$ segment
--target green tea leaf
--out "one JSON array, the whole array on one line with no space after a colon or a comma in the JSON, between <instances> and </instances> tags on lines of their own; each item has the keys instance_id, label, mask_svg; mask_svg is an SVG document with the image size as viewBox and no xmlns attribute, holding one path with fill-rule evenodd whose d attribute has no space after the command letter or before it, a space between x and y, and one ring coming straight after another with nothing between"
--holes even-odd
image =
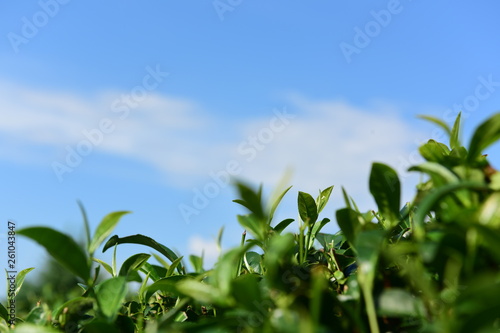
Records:
<instances>
[{"instance_id":1,"label":"green tea leaf","mask_svg":"<svg viewBox=\"0 0 500 333\"><path fill-rule=\"evenodd\" d=\"M279 223L273 228L275 232L276 232L279 234L289 225L293 222L294 222L294 219L289 218L284 220Z\"/></svg>"},{"instance_id":2,"label":"green tea leaf","mask_svg":"<svg viewBox=\"0 0 500 333\"><path fill-rule=\"evenodd\" d=\"M99 305L99 309L102 314L109 322L113 322L117 315L121 307L127 293L127 288L126 279L121 276L108 279L103 282L95 287L96 293L96 298Z\"/></svg>"},{"instance_id":3,"label":"green tea leaf","mask_svg":"<svg viewBox=\"0 0 500 333\"><path fill-rule=\"evenodd\" d=\"M80 201L77 201L77 203L80 209L83 219L85 229L86 241L87 247L90 245L91 241L90 227L90 223L89 223L86 211L83 205Z\"/></svg>"},{"instance_id":4,"label":"green tea leaf","mask_svg":"<svg viewBox=\"0 0 500 333\"><path fill-rule=\"evenodd\" d=\"M379 163L373 163L369 181L370 191L377 204L379 212L385 220L385 225L383 226L387 229L398 224L400 219L399 213L400 207L400 182L396 172L387 165Z\"/></svg>"},{"instance_id":5,"label":"green tea leaf","mask_svg":"<svg viewBox=\"0 0 500 333\"><path fill-rule=\"evenodd\" d=\"M244 256L244 260L245 266L250 273L254 273L261 274L263 273L262 268L262 256L259 254L255 252L251 251L247 252L246 252Z\"/></svg>"},{"instance_id":6,"label":"green tea leaf","mask_svg":"<svg viewBox=\"0 0 500 333\"><path fill-rule=\"evenodd\" d=\"M96 258L92 258L92 260L102 265L107 272L113 276L114 274L113 269L110 265L105 262L101 260Z\"/></svg>"},{"instance_id":7,"label":"green tea leaf","mask_svg":"<svg viewBox=\"0 0 500 333\"><path fill-rule=\"evenodd\" d=\"M476 129L470 142L468 152L468 162L471 163L477 160L483 150L500 139L500 112L494 115L484 122Z\"/></svg>"},{"instance_id":8,"label":"green tea leaf","mask_svg":"<svg viewBox=\"0 0 500 333\"><path fill-rule=\"evenodd\" d=\"M114 212L109 214L104 217L98 226L93 237L93 238L88 247L88 252L92 255L95 251L101 244L111 233L114 229L120 220L123 215L131 213L128 211L120 211L118 212Z\"/></svg>"},{"instance_id":9,"label":"green tea leaf","mask_svg":"<svg viewBox=\"0 0 500 333\"><path fill-rule=\"evenodd\" d=\"M0 318L2 318L7 322L9 322L9 315L8 310L3 306L4 305L0 303Z\"/></svg>"},{"instance_id":10,"label":"green tea leaf","mask_svg":"<svg viewBox=\"0 0 500 333\"><path fill-rule=\"evenodd\" d=\"M250 311L261 311L261 308L260 308L262 300L261 291L258 284L259 280L258 275L252 274L246 274L236 277L232 282L232 286L233 296L238 303L240 305L244 307Z\"/></svg>"},{"instance_id":11,"label":"green tea leaf","mask_svg":"<svg viewBox=\"0 0 500 333\"><path fill-rule=\"evenodd\" d=\"M17 325L15 329L11 332L18 333L56 333L60 332L49 327L41 326L29 323L24 323Z\"/></svg>"},{"instance_id":12,"label":"green tea leaf","mask_svg":"<svg viewBox=\"0 0 500 333\"><path fill-rule=\"evenodd\" d=\"M450 136L450 147L451 149L455 149L460 147L460 142L459 138L460 132L460 125L461 113L460 111L454 123Z\"/></svg>"},{"instance_id":13,"label":"green tea leaf","mask_svg":"<svg viewBox=\"0 0 500 333\"><path fill-rule=\"evenodd\" d=\"M378 299L377 313L381 316L396 317L422 317L425 313L425 308L421 299L414 296L404 289L394 288L388 288L383 290Z\"/></svg>"},{"instance_id":14,"label":"green tea leaf","mask_svg":"<svg viewBox=\"0 0 500 333\"><path fill-rule=\"evenodd\" d=\"M334 186L331 186L321 191L316 201L317 207L318 207L317 210L318 214L322 211L328 202L332 192Z\"/></svg>"},{"instance_id":15,"label":"green tea leaf","mask_svg":"<svg viewBox=\"0 0 500 333\"><path fill-rule=\"evenodd\" d=\"M500 227L500 192L495 192L490 195L482 205L479 210L478 215L478 219L481 224L487 225L495 228Z\"/></svg>"},{"instance_id":16,"label":"green tea leaf","mask_svg":"<svg viewBox=\"0 0 500 333\"><path fill-rule=\"evenodd\" d=\"M198 256L194 255L190 255L189 258L189 260L193 268L196 273L201 273L204 271L203 266L203 257Z\"/></svg>"},{"instance_id":17,"label":"green tea leaf","mask_svg":"<svg viewBox=\"0 0 500 333\"><path fill-rule=\"evenodd\" d=\"M122 265L118 275L120 276L127 277L130 272L138 270L151 256L150 254L140 253L138 253L126 259Z\"/></svg>"},{"instance_id":18,"label":"green tea leaf","mask_svg":"<svg viewBox=\"0 0 500 333\"><path fill-rule=\"evenodd\" d=\"M108 242L104 245L103 252L112 247L118 244L138 244L150 247L154 249L164 255L168 259L173 263L178 257L172 250L165 246L157 242L153 239L149 237L139 234L134 235L121 238L115 235L108 240ZM178 271L182 274L183 268L182 262L178 267Z\"/></svg>"},{"instance_id":19,"label":"green tea leaf","mask_svg":"<svg viewBox=\"0 0 500 333\"><path fill-rule=\"evenodd\" d=\"M178 295L177 285L181 281L188 279L193 279L186 275L174 275L172 276L166 277L158 280L153 283L147 288L147 292L146 299L149 299L152 294L160 290L163 294Z\"/></svg>"},{"instance_id":20,"label":"green tea leaf","mask_svg":"<svg viewBox=\"0 0 500 333\"><path fill-rule=\"evenodd\" d=\"M19 292L24 282L26 275L35 268L33 267L34 268L30 268L24 269L17 273L16 278L16 285L15 294L16 296Z\"/></svg>"},{"instance_id":21,"label":"green tea leaf","mask_svg":"<svg viewBox=\"0 0 500 333\"><path fill-rule=\"evenodd\" d=\"M166 275L166 277L173 275L175 269L180 265L183 258L183 256L181 256L172 262L172 263L168 269Z\"/></svg>"},{"instance_id":22,"label":"green tea leaf","mask_svg":"<svg viewBox=\"0 0 500 333\"><path fill-rule=\"evenodd\" d=\"M451 135L451 131L452 132L448 125L443 121L437 118L430 116L422 115L418 115L419 118L427 120L437 125L443 129L448 135Z\"/></svg>"},{"instance_id":23,"label":"green tea leaf","mask_svg":"<svg viewBox=\"0 0 500 333\"><path fill-rule=\"evenodd\" d=\"M238 191L241 199L237 199L232 201L245 207L257 217L257 218L265 220L266 216L262 204L262 186L259 187L258 191L255 191L245 184L239 181L236 185Z\"/></svg>"},{"instance_id":24,"label":"green tea leaf","mask_svg":"<svg viewBox=\"0 0 500 333\"><path fill-rule=\"evenodd\" d=\"M277 208L285 195L292 187L293 186L290 186L286 189L276 198L271 207L269 217L269 223L271 222L274 216L274 214Z\"/></svg>"},{"instance_id":25,"label":"green tea leaf","mask_svg":"<svg viewBox=\"0 0 500 333\"><path fill-rule=\"evenodd\" d=\"M45 248L49 254L63 266L82 279L86 282L90 279L90 267L85 254L79 245L69 236L53 229L45 227L31 227L18 230L18 234L28 237L37 242Z\"/></svg>"},{"instance_id":26,"label":"green tea leaf","mask_svg":"<svg viewBox=\"0 0 500 333\"><path fill-rule=\"evenodd\" d=\"M436 141L431 139L426 143L419 147L419 152L426 160L430 162L434 162L443 163L446 159L446 157L451 153L447 146L441 143L436 142Z\"/></svg>"},{"instance_id":27,"label":"green tea leaf","mask_svg":"<svg viewBox=\"0 0 500 333\"><path fill-rule=\"evenodd\" d=\"M301 218L305 223L309 225L313 225L316 221L318 217L318 212L315 200L313 198L310 194L303 192L299 191L298 196L298 206L299 214Z\"/></svg>"},{"instance_id":28,"label":"green tea leaf","mask_svg":"<svg viewBox=\"0 0 500 333\"><path fill-rule=\"evenodd\" d=\"M336 219L339 226L348 242L353 246L354 246L357 236L357 235L362 228L362 218L359 213L351 209L347 208L344 208L336 211Z\"/></svg>"}]
</instances>

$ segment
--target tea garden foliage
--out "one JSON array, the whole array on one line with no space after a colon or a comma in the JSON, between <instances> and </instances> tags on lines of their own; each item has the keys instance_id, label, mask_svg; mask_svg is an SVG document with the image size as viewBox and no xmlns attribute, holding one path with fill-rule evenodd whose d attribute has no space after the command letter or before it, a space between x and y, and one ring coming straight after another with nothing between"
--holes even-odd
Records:
<instances>
[{"instance_id":1,"label":"tea garden foliage","mask_svg":"<svg viewBox=\"0 0 500 333\"><path fill-rule=\"evenodd\" d=\"M408 169L426 175L425 180L418 185L414 201L400 203L400 183L397 173L389 166L373 162L369 179L369 189L377 205L376 210L361 212L349 194L342 188L345 207L337 210L334 217L325 214L324 209L334 188L330 186L315 196L302 192L297 196L298 218L275 221L274 214L287 189L267 204L263 202L262 187L255 189L243 183L235 184L240 197L233 201L247 209L247 214L236 216L244 231L240 245L222 254L212 269L205 271L202 257L191 255L187 258L181 257L166 246L147 235L109 236L126 211L115 212L105 216L92 234L84 210L80 204L86 229L86 244L82 246L69 236L49 227L27 227L17 233L39 243L50 255L79 281L76 294L52 304L41 298L28 312L18 316L16 328L8 326L8 313L5 306L0 306L1 332L204 332L476 332L487 333L500 331L500 174L489 163L483 152L500 138L500 113L496 113L477 128L466 149L460 141L460 114L451 128L438 118L422 117L441 127L450 136L447 144L430 140L418 149L425 161ZM141 244L147 251L133 255L120 265L104 262L94 257L97 250L118 252L122 244ZM322 233L322 228L334 219L341 230L335 234ZM20 291L29 269L18 274L16 292ZM139 289L131 292L130 285L133 281L141 283ZM296 226L294 234L285 230L292 224ZM186 267L186 258L191 263L192 271Z\"/></svg>"}]
</instances>

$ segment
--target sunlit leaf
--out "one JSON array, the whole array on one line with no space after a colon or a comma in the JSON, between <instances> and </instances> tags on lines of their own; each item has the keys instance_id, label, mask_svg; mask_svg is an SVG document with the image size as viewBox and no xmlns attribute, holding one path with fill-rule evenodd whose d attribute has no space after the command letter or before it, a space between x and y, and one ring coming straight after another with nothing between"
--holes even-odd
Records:
<instances>
[{"instance_id":1,"label":"sunlit leaf","mask_svg":"<svg viewBox=\"0 0 500 333\"><path fill-rule=\"evenodd\" d=\"M17 231L18 234L28 237L37 242L45 248L49 254L63 266L79 277L86 281L90 278L90 268L85 254L79 245L69 236L53 229L46 227L29 227Z\"/></svg>"},{"instance_id":2,"label":"sunlit leaf","mask_svg":"<svg viewBox=\"0 0 500 333\"><path fill-rule=\"evenodd\" d=\"M89 254L93 254L95 251L101 244L111 233L114 229L120 220L123 215L131 213L128 211L120 211L118 212L114 212L109 214L104 217L98 226L95 232L91 242L88 247Z\"/></svg>"},{"instance_id":3,"label":"sunlit leaf","mask_svg":"<svg viewBox=\"0 0 500 333\"><path fill-rule=\"evenodd\" d=\"M388 228L393 227L398 224L400 218L399 214L400 208L400 199L401 195L400 182L396 172L387 165L379 163L373 163L370 175L369 186L370 184L370 191L377 204L379 212L383 217L385 221L383 227Z\"/></svg>"}]
</instances>

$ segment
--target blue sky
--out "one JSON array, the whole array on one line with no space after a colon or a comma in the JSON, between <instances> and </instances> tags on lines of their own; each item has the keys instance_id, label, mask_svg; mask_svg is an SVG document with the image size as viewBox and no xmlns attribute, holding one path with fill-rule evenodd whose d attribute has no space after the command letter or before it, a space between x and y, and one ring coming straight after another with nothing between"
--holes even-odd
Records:
<instances>
[{"instance_id":1,"label":"blue sky","mask_svg":"<svg viewBox=\"0 0 500 333\"><path fill-rule=\"evenodd\" d=\"M464 111L464 142L468 141L471 131L500 106L500 22L497 18L500 6L496 1L439 2L402 0L356 2L306 1L110 1L42 0L1 3L0 8L0 127L1 221L14 220L19 228L45 224L82 239L82 220L76 201L82 200L94 229L105 214L119 210L134 211L123 218L115 233L121 236L143 233L178 251L181 255L200 254L203 247L210 263L218 255L213 243L220 227L225 226L223 245L226 249L238 243L242 230L234 216L244 211L231 201L237 194L226 182L228 174L263 186L269 194L288 173L285 183L294 186L286 197L277 217L296 217L295 203L298 190L315 193L320 189L335 184L333 199L323 215L333 218L335 209L342 205L340 189L343 185L364 210L375 208L366 185L372 161L388 163L401 174L404 200L411 200L417 176L406 173L407 166L419 162L416 153L419 144L430 138L445 140L433 126L415 117L425 113L452 122L458 110ZM43 266L44 250L26 239L18 239L18 268ZM120 258L149 249L125 245L117 251ZM488 151L494 164L499 167L498 144ZM107 252L98 258L110 260ZM336 231L334 223L327 230Z\"/></svg>"}]
</instances>

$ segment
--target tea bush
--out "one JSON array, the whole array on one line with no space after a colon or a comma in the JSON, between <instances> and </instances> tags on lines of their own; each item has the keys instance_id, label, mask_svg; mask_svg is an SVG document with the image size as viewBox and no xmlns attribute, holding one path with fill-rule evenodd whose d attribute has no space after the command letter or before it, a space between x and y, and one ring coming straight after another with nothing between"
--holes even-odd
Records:
<instances>
[{"instance_id":1,"label":"tea bush","mask_svg":"<svg viewBox=\"0 0 500 333\"><path fill-rule=\"evenodd\" d=\"M335 234L322 233L322 228L332 221L322 213L334 187L325 188L315 197L303 192L297 194L298 220L275 221L273 214L290 187L268 204L263 203L262 187L255 189L243 183L235 184L240 198L233 201L245 207L247 214L236 216L244 231L240 245L221 255L214 267L207 271L203 269L203 258L191 255L188 259L194 270L188 271L183 258L161 243L145 235L109 236L126 211L115 212L106 216L91 235L85 211L81 205L86 232L86 245L82 246L69 236L47 227L28 227L17 232L42 245L50 255L79 280L80 293L61 304L48 304L43 299L21 318L17 318L16 332L349 332L498 332L500 328L500 176L482 152L500 138L500 113L496 113L477 128L466 149L460 142L460 114L451 128L437 118L423 117L441 127L449 136L449 144L429 140L418 149L425 161L408 169L426 175L426 180L418 185L414 201L400 203L400 180L391 166L373 162L369 179L369 189L377 205L375 210L361 212L346 191L341 188L346 206L336 211L335 220L341 230ZM138 244L154 250L154 254L136 253L119 266L96 259L93 253L103 245L103 251L118 251L121 244ZM2 332L10 331L7 310L2 304L0 311ZM18 292L29 269L18 274L16 283ZM129 294L130 281L140 282L140 289ZM293 222L298 224L297 233L284 232Z\"/></svg>"}]
</instances>

